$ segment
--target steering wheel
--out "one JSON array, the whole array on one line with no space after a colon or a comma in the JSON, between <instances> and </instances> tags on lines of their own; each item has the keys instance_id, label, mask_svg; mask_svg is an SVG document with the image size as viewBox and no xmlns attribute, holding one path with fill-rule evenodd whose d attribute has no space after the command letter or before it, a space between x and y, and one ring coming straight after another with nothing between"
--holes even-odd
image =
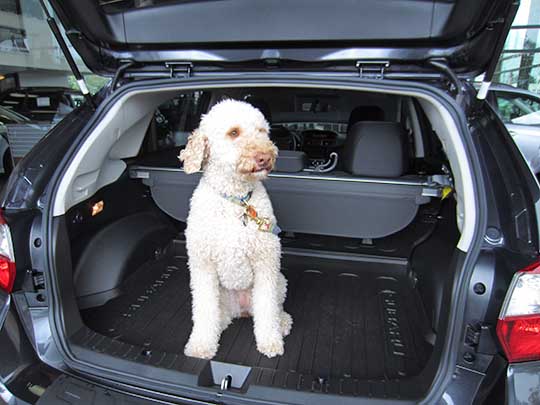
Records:
<instances>
[{"instance_id":1,"label":"steering wheel","mask_svg":"<svg viewBox=\"0 0 540 405\"><path fill-rule=\"evenodd\" d=\"M270 131L270 138L276 145L280 150L296 150L298 145L298 141L292 131L282 125L272 125Z\"/></svg>"}]
</instances>

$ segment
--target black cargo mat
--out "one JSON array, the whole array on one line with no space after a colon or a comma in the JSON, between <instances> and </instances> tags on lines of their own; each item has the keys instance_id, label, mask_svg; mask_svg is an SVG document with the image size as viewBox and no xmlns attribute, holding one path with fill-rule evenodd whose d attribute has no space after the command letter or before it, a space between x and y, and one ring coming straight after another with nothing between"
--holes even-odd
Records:
<instances>
[{"instance_id":1,"label":"black cargo mat","mask_svg":"<svg viewBox=\"0 0 540 405\"><path fill-rule=\"evenodd\" d=\"M407 396L399 386L399 380L419 374L430 354L430 346L423 337L427 323L415 292L405 275L406 262L393 259L374 259L358 257L354 260L343 260L283 255L283 271L288 280L288 295L285 307L294 319L292 331L285 341L285 356L269 359L256 351L251 319L237 319L222 335L216 360L224 362L256 367L257 374L250 377L253 383L305 390L323 389L320 385L333 381L330 391L350 395L373 394L374 384L393 383L396 396ZM200 372L201 362L184 356L183 349L191 329L191 307L188 274L185 257L173 256L142 266L123 286L124 294L101 307L81 312L86 325L97 333L87 330L75 336L78 343L98 351L120 355L133 360L143 359L144 355L160 353L159 365L193 373ZM383 396L393 395L384 387Z\"/></svg>"}]
</instances>

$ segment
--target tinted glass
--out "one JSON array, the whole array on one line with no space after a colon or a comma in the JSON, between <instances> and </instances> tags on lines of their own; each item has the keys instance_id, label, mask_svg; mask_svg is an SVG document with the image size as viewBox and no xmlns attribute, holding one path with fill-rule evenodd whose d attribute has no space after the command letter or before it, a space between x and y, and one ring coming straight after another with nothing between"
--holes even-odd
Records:
<instances>
[{"instance_id":1,"label":"tinted glass","mask_svg":"<svg viewBox=\"0 0 540 405\"><path fill-rule=\"evenodd\" d=\"M537 98L530 97L523 95L517 95L500 92L496 92L496 97L498 110L504 122L516 124L529 125L540 125L540 100Z\"/></svg>"},{"instance_id":2,"label":"tinted glass","mask_svg":"<svg viewBox=\"0 0 540 405\"><path fill-rule=\"evenodd\" d=\"M156 111L154 115L154 127L152 135L157 150L171 149L177 147L184 146L190 133L198 126L202 112L203 96L205 93L200 90L195 92L182 94L168 101L160 106Z\"/></svg>"}]
</instances>

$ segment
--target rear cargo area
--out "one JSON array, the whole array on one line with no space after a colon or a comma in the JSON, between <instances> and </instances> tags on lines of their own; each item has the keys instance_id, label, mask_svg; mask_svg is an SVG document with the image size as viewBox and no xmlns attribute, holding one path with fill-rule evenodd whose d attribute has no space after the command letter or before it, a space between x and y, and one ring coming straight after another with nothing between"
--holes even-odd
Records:
<instances>
[{"instance_id":1,"label":"rear cargo area","mask_svg":"<svg viewBox=\"0 0 540 405\"><path fill-rule=\"evenodd\" d=\"M454 186L450 163L436 134L448 144L452 131L430 106L412 98L376 93L314 89L249 89L240 87L175 94L155 92L152 98L143 93L133 96L122 109L132 113L127 122L112 114L103 133L122 133L121 138L96 137L90 151L101 157L104 163L92 172L85 166L96 161L80 157L76 173L66 186L57 217L56 274L62 287L65 335L75 358L98 369L135 376L144 387L156 383L158 391L211 401L228 395L265 402L311 403L307 397L316 393L320 403L348 402L361 398L416 400L426 394L437 371L448 326L445 310L451 299L459 234L459 201L453 198ZM187 174L179 164L177 155L209 106L226 97L249 101L263 111L266 104L252 96L263 96L273 113L272 139L280 150L275 170L264 181L279 225L282 250L281 270L288 281L285 309L294 318L291 333L285 339L285 355L269 358L257 351L251 318L238 318L221 334L218 353L211 361L185 356L183 351L193 327L190 282L184 234L190 200L202 174ZM322 101L321 111L302 111L302 104L318 105Z\"/></svg>"},{"instance_id":2,"label":"rear cargo area","mask_svg":"<svg viewBox=\"0 0 540 405\"><path fill-rule=\"evenodd\" d=\"M222 335L216 361L252 367L251 377L260 384L290 388L323 384L333 391L337 389L348 395L357 393L363 381L374 380L384 381L395 380L418 374L428 359L431 349L424 336L428 328L428 323L418 295L407 275L407 261L397 258L340 257L336 254L310 256L286 253L282 259L283 272L288 280L288 294L285 307L294 319L293 331L285 340L285 356L269 359L256 350L251 318L236 319ZM123 294L100 307L83 311L83 319L91 330L79 336L80 344L105 352L113 352L123 357L136 358L154 357L154 353L169 353L157 361L156 365L194 372L205 362L183 356L183 349L192 328L189 278L183 241L175 240L161 259L143 264L121 287ZM131 349L135 346L145 349L134 353Z\"/></svg>"}]
</instances>

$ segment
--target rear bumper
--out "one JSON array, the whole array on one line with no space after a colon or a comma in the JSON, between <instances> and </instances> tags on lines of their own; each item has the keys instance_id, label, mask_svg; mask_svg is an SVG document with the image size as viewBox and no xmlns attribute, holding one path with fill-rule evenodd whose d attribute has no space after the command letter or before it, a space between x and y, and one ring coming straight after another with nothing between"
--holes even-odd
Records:
<instances>
[{"instance_id":1,"label":"rear bumper","mask_svg":"<svg viewBox=\"0 0 540 405\"><path fill-rule=\"evenodd\" d=\"M536 404L540 402L540 361L510 364L507 371L507 403L508 405L529 403L527 404Z\"/></svg>"},{"instance_id":2,"label":"rear bumper","mask_svg":"<svg viewBox=\"0 0 540 405\"><path fill-rule=\"evenodd\" d=\"M126 394L118 391L112 390L106 388L89 382L65 375L60 375L47 389L40 398L38 404L43 405L76 404L94 405L109 404L124 404L139 405L162 404L173 403L164 401L155 401L146 397ZM20 403L13 403L18 405Z\"/></svg>"}]
</instances>

